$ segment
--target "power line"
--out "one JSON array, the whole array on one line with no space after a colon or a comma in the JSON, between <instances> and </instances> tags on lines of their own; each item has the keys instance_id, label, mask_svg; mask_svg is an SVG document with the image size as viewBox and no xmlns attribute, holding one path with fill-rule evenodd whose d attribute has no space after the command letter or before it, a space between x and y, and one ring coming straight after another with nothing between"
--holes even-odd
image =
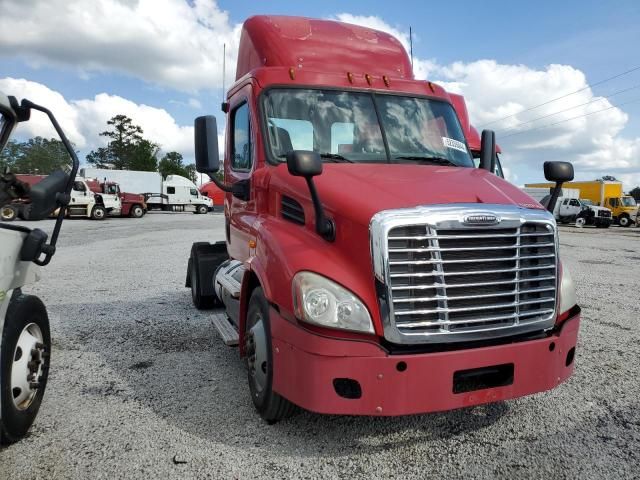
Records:
<instances>
[{"instance_id":1,"label":"power line","mask_svg":"<svg viewBox=\"0 0 640 480\"><path fill-rule=\"evenodd\" d=\"M500 122L506 119L513 117L522 113L536 109L540 107L575 94L617 78L638 70L640 70L640 66L638 66L621 73L592 84L589 84L584 87L577 90L555 98L545 102L522 110L504 117L484 124L479 127L483 128L494 123Z\"/></svg>"},{"instance_id":2,"label":"power line","mask_svg":"<svg viewBox=\"0 0 640 480\"><path fill-rule=\"evenodd\" d=\"M517 124L498 131L498 133L510 131L516 129L521 126L546 118L577 108L591 104L604 99L610 98L621 93L640 88L640 83L633 86L616 92L605 96L600 96L593 99L587 102L577 105L558 111L523 122L517 123Z\"/></svg>"},{"instance_id":3,"label":"power line","mask_svg":"<svg viewBox=\"0 0 640 480\"><path fill-rule=\"evenodd\" d=\"M503 139L522 134L547 128L570 121L588 116L606 111L614 108L618 108L636 102L640 102L640 98L635 99L618 105L613 105L603 109L576 116L571 118L545 125L517 132L501 137Z\"/></svg>"}]
</instances>

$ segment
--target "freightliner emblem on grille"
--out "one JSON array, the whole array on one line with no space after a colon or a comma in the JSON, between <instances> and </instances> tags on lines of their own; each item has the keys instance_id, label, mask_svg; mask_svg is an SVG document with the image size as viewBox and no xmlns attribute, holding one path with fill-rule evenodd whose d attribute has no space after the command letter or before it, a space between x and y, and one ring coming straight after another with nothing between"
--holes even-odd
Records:
<instances>
[{"instance_id":1,"label":"freightliner emblem on grille","mask_svg":"<svg viewBox=\"0 0 640 480\"><path fill-rule=\"evenodd\" d=\"M491 225L495 224L500 223L500 218L493 214L489 213L476 213L463 216L463 223L469 225Z\"/></svg>"}]
</instances>

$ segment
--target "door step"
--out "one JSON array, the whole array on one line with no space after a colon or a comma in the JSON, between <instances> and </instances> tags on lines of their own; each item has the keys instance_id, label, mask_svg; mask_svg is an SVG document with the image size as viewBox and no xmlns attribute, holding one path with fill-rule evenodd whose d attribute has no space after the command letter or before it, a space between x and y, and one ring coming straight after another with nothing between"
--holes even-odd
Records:
<instances>
[{"instance_id":1,"label":"door step","mask_svg":"<svg viewBox=\"0 0 640 480\"><path fill-rule=\"evenodd\" d=\"M213 315L212 321L214 326L218 332L224 343L229 346L237 346L239 343L239 336L238 332L235 327L231 324L227 317L225 313L217 313Z\"/></svg>"}]
</instances>

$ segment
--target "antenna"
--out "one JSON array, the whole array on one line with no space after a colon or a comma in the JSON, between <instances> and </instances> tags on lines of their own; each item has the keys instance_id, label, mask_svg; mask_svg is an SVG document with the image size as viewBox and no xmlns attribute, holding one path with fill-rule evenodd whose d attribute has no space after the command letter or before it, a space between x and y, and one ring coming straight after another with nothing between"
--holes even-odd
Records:
<instances>
[{"instance_id":1,"label":"antenna","mask_svg":"<svg viewBox=\"0 0 640 480\"><path fill-rule=\"evenodd\" d=\"M222 102L226 101L225 100L225 80L226 60L226 43L224 43L223 46L223 53L222 84Z\"/></svg>"},{"instance_id":2,"label":"antenna","mask_svg":"<svg viewBox=\"0 0 640 480\"><path fill-rule=\"evenodd\" d=\"M413 56L412 39L412 28L410 25L410 54L412 69L413 67Z\"/></svg>"}]
</instances>

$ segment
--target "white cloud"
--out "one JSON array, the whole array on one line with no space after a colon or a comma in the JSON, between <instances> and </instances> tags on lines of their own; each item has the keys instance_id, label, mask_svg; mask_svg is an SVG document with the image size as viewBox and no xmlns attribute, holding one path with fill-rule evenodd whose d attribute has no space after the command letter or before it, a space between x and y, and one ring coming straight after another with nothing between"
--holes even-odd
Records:
<instances>
[{"instance_id":1,"label":"white cloud","mask_svg":"<svg viewBox=\"0 0 640 480\"><path fill-rule=\"evenodd\" d=\"M164 109L136 103L119 96L100 93L91 99L67 100L59 93L41 84L23 79L4 78L0 80L0 90L19 99L25 98L49 108L54 114L69 138L79 150L88 151L106 143L106 139L98 134L107 129L107 120L118 114L125 114L144 129L144 137L162 146L163 151L178 151L188 158L193 158L193 126L182 126ZM31 121L21 124L17 133L22 137L39 136L58 138L46 117L34 111Z\"/></svg>"},{"instance_id":2,"label":"white cloud","mask_svg":"<svg viewBox=\"0 0 640 480\"><path fill-rule=\"evenodd\" d=\"M222 83L222 45L226 43L228 79L233 78L241 25L231 24L227 11L221 11L214 0L194 0L191 7L186 0L3 0L0 21L0 54L7 56L24 55L35 65L63 65L71 67L85 77L93 72L115 71L140 78L148 82L184 91L215 88Z\"/></svg>"}]
</instances>

